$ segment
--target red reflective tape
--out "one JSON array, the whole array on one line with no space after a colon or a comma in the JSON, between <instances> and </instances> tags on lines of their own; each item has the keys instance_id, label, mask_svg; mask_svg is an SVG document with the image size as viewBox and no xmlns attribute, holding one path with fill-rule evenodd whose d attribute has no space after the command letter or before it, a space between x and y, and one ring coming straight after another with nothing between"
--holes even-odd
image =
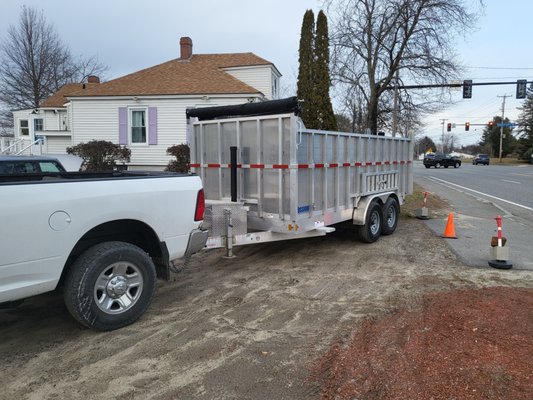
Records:
<instances>
[{"instance_id":1,"label":"red reflective tape","mask_svg":"<svg viewBox=\"0 0 533 400\"><path fill-rule=\"evenodd\" d=\"M207 167L212 168L220 168L221 165L219 164L207 164Z\"/></svg>"},{"instance_id":2,"label":"red reflective tape","mask_svg":"<svg viewBox=\"0 0 533 400\"><path fill-rule=\"evenodd\" d=\"M330 162L329 167L334 168L338 167L338 163L331 163Z\"/></svg>"},{"instance_id":3,"label":"red reflective tape","mask_svg":"<svg viewBox=\"0 0 533 400\"><path fill-rule=\"evenodd\" d=\"M412 163L412 160L408 160L407 163Z\"/></svg>"},{"instance_id":4,"label":"red reflective tape","mask_svg":"<svg viewBox=\"0 0 533 400\"><path fill-rule=\"evenodd\" d=\"M366 166L371 166L372 164L372 162L366 162Z\"/></svg>"},{"instance_id":5,"label":"red reflective tape","mask_svg":"<svg viewBox=\"0 0 533 400\"><path fill-rule=\"evenodd\" d=\"M324 164L315 164L315 168L323 168L324 166Z\"/></svg>"},{"instance_id":6,"label":"red reflective tape","mask_svg":"<svg viewBox=\"0 0 533 400\"><path fill-rule=\"evenodd\" d=\"M398 164L398 161L393 161L393 164L396 164L394 165Z\"/></svg>"},{"instance_id":7,"label":"red reflective tape","mask_svg":"<svg viewBox=\"0 0 533 400\"><path fill-rule=\"evenodd\" d=\"M304 169L309 168L309 164L298 164L298 169Z\"/></svg>"},{"instance_id":8,"label":"red reflective tape","mask_svg":"<svg viewBox=\"0 0 533 400\"><path fill-rule=\"evenodd\" d=\"M403 161L400 161L400 164L405 164L405 161L401 160Z\"/></svg>"},{"instance_id":9,"label":"red reflective tape","mask_svg":"<svg viewBox=\"0 0 533 400\"><path fill-rule=\"evenodd\" d=\"M385 161L384 164L386 165L390 165L390 162L389 161Z\"/></svg>"},{"instance_id":10,"label":"red reflective tape","mask_svg":"<svg viewBox=\"0 0 533 400\"><path fill-rule=\"evenodd\" d=\"M382 165L382 163L380 162L376 162L375 165L378 166Z\"/></svg>"},{"instance_id":11,"label":"red reflective tape","mask_svg":"<svg viewBox=\"0 0 533 400\"><path fill-rule=\"evenodd\" d=\"M274 164L272 167L275 169L288 169L288 165L284 164Z\"/></svg>"},{"instance_id":12,"label":"red reflective tape","mask_svg":"<svg viewBox=\"0 0 533 400\"><path fill-rule=\"evenodd\" d=\"M195 164L197 163L193 164L190 164L190 167L192 167L196 168L200 167L201 164Z\"/></svg>"},{"instance_id":13,"label":"red reflective tape","mask_svg":"<svg viewBox=\"0 0 533 400\"><path fill-rule=\"evenodd\" d=\"M242 164L237 164L237 168L242 168ZM231 168L231 163L227 164L227 167L230 168Z\"/></svg>"},{"instance_id":14,"label":"red reflective tape","mask_svg":"<svg viewBox=\"0 0 533 400\"><path fill-rule=\"evenodd\" d=\"M263 169L265 167L264 164L252 164L251 163L250 168L254 168Z\"/></svg>"},{"instance_id":15,"label":"red reflective tape","mask_svg":"<svg viewBox=\"0 0 533 400\"><path fill-rule=\"evenodd\" d=\"M362 163L360 163L356 162L355 165L357 167L363 166L362 165Z\"/></svg>"},{"instance_id":16,"label":"red reflective tape","mask_svg":"<svg viewBox=\"0 0 533 400\"><path fill-rule=\"evenodd\" d=\"M345 167L348 167L352 164L348 163L343 163L344 168Z\"/></svg>"}]
</instances>

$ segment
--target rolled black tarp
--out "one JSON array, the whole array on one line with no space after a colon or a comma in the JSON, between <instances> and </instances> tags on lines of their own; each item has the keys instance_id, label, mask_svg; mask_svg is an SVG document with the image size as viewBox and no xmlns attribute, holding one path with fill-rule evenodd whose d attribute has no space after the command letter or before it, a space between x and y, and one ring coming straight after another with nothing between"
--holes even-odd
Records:
<instances>
[{"instance_id":1,"label":"rolled black tarp","mask_svg":"<svg viewBox=\"0 0 533 400\"><path fill-rule=\"evenodd\" d=\"M292 113L298 116L301 110L297 97L290 97L285 99L248 103L236 105L211 107L188 109L186 112L187 118L195 117L201 120L206 120L228 118L247 116L271 115L275 114Z\"/></svg>"}]
</instances>

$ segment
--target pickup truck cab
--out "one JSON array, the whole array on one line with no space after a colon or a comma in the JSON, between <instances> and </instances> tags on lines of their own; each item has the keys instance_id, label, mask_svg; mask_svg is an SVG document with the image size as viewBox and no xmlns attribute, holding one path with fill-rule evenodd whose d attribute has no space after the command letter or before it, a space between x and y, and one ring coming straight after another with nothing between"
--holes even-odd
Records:
<instances>
[{"instance_id":1,"label":"pickup truck cab","mask_svg":"<svg viewBox=\"0 0 533 400\"><path fill-rule=\"evenodd\" d=\"M139 318L149 306L155 290L156 278L170 279L170 262L204 248L208 233L200 228L204 210L204 197L200 177L193 175L154 172L56 173L0 175L1 213L2 228L0 238L0 303L12 302L62 287L66 306L75 319L85 326L99 330L112 330L130 324Z\"/></svg>"},{"instance_id":2,"label":"pickup truck cab","mask_svg":"<svg viewBox=\"0 0 533 400\"><path fill-rule=\"evenodd\" d=\"M22 174L35 173L58 172L67 172L63 166L56 158L44 156L0 156L0 174Z\"/></svg>"}]
</instances>

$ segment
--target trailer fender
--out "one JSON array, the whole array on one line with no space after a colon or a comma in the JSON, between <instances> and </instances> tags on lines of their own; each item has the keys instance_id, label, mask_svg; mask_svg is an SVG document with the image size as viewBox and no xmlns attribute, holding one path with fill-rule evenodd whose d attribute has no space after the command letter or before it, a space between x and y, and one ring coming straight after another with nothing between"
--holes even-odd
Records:
<instances>
[{"instance_id":1,"label":"trailer fender","mask_svg":"<svg viewBox=\"0 0 533 400\"><path fill-rule=\"evenodd\" d=\"M353 209L353 213L352 218L354 225L364 225L369 207L373 200L377 199L378 203L381 205L385 204L387 200L390 196L394 194L394 192L386 192L367 196L363 198L359 201L358 206Z\"/></svg>"}]
</instances>

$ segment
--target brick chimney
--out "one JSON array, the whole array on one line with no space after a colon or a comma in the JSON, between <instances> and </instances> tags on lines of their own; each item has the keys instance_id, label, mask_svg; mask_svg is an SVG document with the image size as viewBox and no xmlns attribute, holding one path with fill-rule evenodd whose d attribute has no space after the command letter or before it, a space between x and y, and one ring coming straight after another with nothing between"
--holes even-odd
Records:
<instances>
[{"instance_id":1,"label":"brick chimney","mask_svg":"<svg viewBox=\"0 0 533 400\"><path fill-rule=\"evenodd\" d=\"M180 60L189 60L192 56L192 39L189 37L181 37L180 40Z\"/></svg>"},{"instance_id":2,"label":"brick chimney","mask_svg":"<svg viewBox=\"0 0 533 400\"><path fill-rule=\"evenodd\" d=\"M94 75L90 75L89 77L88 75L87 82L90 83L100 83L100 79L99 77Z\"/></svg>"}]
</instances>

